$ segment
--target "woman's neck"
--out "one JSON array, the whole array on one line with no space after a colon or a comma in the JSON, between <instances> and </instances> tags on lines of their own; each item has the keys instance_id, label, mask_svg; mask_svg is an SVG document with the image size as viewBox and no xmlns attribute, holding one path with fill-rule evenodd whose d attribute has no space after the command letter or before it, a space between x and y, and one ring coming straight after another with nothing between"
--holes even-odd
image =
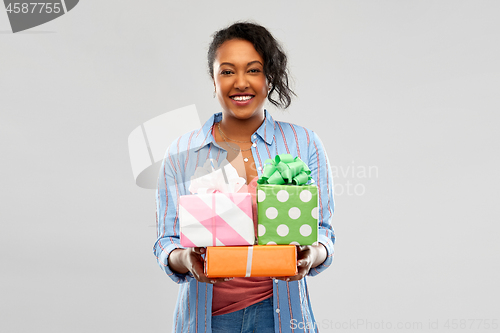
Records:
<instances>
[{"instance_id":1,"label":"woman's neck","mask_svg":"<svg viewBox=\"0 0 500 333\"><path fill-rule=\"evenodd\" d=\"M260 127L263 122L265 118L264 112L261 117L254 117L247 119L238 119L233 117L225 116L224 115L220 123L220 127L224 134L228 137L234 140L246 141L250 140L250 136Z\"/></svg>"}]
</instances>

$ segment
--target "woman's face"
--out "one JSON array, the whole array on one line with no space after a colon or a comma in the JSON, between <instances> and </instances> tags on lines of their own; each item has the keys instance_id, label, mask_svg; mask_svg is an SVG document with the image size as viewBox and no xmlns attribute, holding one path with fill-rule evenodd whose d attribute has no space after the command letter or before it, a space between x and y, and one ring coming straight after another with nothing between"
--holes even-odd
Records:
<instances>
[{"instance_id":1,"label":"woman's face","mask_svg":"<svg viewBox=\"0 0 500 333\"><path fill-rule=\"evenodd\" d=\"M263 118L264 106L268 91L268 84L263 70L264 62L262 58L249 41L238 39L234 39L225 42L218 48L214 63L214 84L218 100L224 111L224 116L233 117L241 120L245 120L255 117Z\"/></svg>"}]
</instances>

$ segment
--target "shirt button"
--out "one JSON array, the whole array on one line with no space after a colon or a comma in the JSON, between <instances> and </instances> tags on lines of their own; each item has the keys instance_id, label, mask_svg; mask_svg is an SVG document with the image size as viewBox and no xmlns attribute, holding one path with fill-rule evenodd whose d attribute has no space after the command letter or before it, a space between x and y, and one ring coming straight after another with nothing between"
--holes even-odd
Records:
<instances>
[{"instance_id":1,"label":"shirt button","mask_svg":"<svg viewBox=\"0 0 500 333\"><path fill-rule=\"evenodd\" d=\"M280 313L280 309L278 309L280 308L276 309L276 313Z\"/></svg>"},{"instance_id":2,"label":"shirt button","mask_svg":"<svg viewBox=\"0 0 500 333\"><path fill-rule=\"evenodd\" d=\"M260 171L262 170L262 167L258 166L260 167L256 168Z\"/></svg>"},{"instance_id":3,"label":"shirt button","mask_svg":"<svg viewBox=\"0 0 500 333\"><path fill-rule=\"evenodd\" d=\"M253 143L252 146L255 147L258 145L255 143Z\"/></svg>"},{"instance_id":4,"label":"shirt button","mask_svg":"<svg viewBox=\"0 0 500 333\"><path fill-rule=\"evenodd\" d=\"M257 138L255 134L253 137L253 139L256 139Z\"/></svg>"},{"instance_id":5,"label":"shirt button","mask_svg":"<svg viewBox=\"0 0 500 333\"><path fill-rule=\"evenodd\" d=\"M277 284L278 283L278 279L274 279L274 282Z\"/></svg>"}]
</instances>

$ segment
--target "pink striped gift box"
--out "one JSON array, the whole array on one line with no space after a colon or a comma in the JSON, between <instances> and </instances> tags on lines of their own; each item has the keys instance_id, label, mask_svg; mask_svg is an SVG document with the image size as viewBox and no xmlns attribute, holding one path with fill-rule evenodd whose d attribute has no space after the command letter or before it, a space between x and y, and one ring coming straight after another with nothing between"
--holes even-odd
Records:
<instances>
[{"instance_id":1,"label":"pink striped gift box","mask_svg":"<svg viewBox=\"0 0 500 333\"><path fill-rule=\"evenodd\" d=\"M180 233L180 241L182 246L187 247L254 245L255 240L255 235L252 214L252 199L250 193L219 193L188 195L180 196L179 207Z\"/></svg>"}]
</instances>

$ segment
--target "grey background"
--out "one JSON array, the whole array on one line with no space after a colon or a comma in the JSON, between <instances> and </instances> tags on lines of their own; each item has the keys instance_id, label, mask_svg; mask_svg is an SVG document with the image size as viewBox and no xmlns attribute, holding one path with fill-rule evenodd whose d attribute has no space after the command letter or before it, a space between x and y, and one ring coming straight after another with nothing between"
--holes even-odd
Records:
<instances>
[{"instance_id":1,"label":"grey background","mask_svg":"<svg viewBox=\"0 0 500 333\"><path fill-rule=\"evenodd\" d=\"M0 332L169 332L178 287L159 268L151 251L155 238L154 191L138 188L133 181L127 145L128 133L144 122L164 112L195 103L203 121L219 110L206 69L205 56L211 33L238 19L252 19L268 27L286 47L298 97L286 113L269 108L275 118L313 128L323 140L333 166L347 174L336 177L336 207L334 225L338 239L333 267L309 281L314 311L323 332L388 331L403 322L402 331L436 332L430 321L445 330L446 319L468 320L466 329L452 329L450 320L448 331L493 331L474 319L499 320L499 182L498 92L500 84L499 1L286 1L239 3L232 1L208 2L85 0L66 15L28 31L12 35L5 10L0 8L0 225ZM348 166L358 171L373 166L378 172L366 177L349 173ZM348 184L357 185L358 193L347 194Z\"/></svg>"}]
</instances>

